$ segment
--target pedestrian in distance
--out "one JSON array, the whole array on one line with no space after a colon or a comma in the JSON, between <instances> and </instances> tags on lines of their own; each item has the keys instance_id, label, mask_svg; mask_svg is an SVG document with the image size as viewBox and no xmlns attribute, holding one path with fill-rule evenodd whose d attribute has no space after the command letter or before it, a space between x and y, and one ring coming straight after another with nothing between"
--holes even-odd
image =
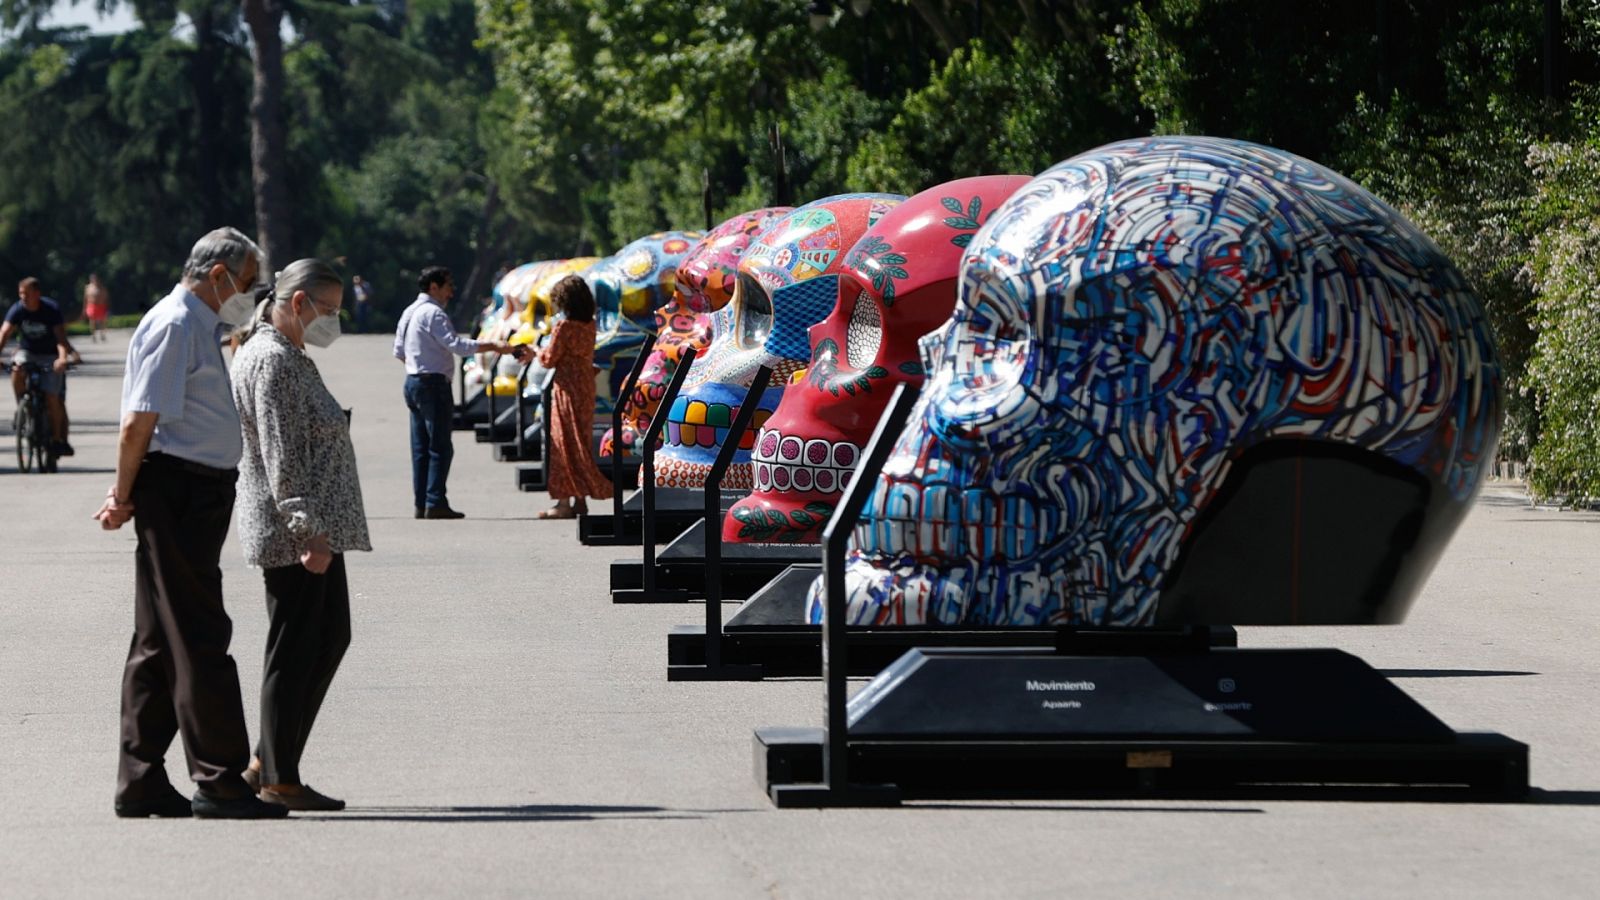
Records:
<instances>
[{"instance_id":1,"label":"pedestrian in distance","mask_svg":"<svg viewBox=\"0 0 1600 900\"><path fill-rule=\"evenodd\" d=\"M355 305L354 322L356 332L366 334L369 330L371 307L371 288L359 274L352 277L352 293Z\"/></svg>"},{"instance_id":2,"label":"pedestrian in distance","mask_svg":"<svg viewBox=\"0 0 1600 900\"><path fill-rule=\"evenodd\" d=\"M233 393L243 428L239 510L240 540L247 564L262 567L269 624L261 691L261 727L255 755L244 775L262 800L302 811L338 811L345 802L322 794L301 780L300 762L317 714L351 638L349 592L344 553L371 549L347 417L323 381L305 346L328 347L339 337L343 284L337 273L324 261L304 258L285 267L260 305L232 363Z\"/></svg>"},{"instance_id":3,"label":"pedestrian in distance","mask_svg":"<svg viewBox=\"0 0 1600 900\"><path fill-rule=\"evenodd\" d=\"M103 342L107 340L106 326L110 308L110 299L109 294L96 273L91 273L88 284L84 287L83 298L84 316L91 329L91 342Z\"/></svg>"},{"instance_id":4,"label":"pedestrian in distance","mask_svg":"<svg viewBox=\"0 0 1600 900\"><path fill-rule=\"evenodd\" d=\"M545 411L545 427L550 430L550 459L546 460L548 489L556 505L539 513L540 519L568 519L587 512L586 496L603 500L612 497L612 485L599 471L593 454L592 435L596 396L594 353L596 326L594 320L595 304L591 290L583 278L573 275L557 283L551 290L552 307L562 315L539 357L540 364L555 371L551 394L551 408Z\"/></svg>"},{"instance_id":5,"label":"pedestrian in distance","mask_svg":"<svg viewBox=\"0 0 1600 900\"><path fill-rule=\"evenodd\" d=\"M454 297L455 287L449 268L429 265L418 275L418 297L402 314L397 327L393 350L394 356L405 364L404 396L410 415L415 519L459 519L465 516L448 505L447 480L453 456L451 378L455 367L453 356L465 356L480 352L512 353L512 346L502 341L479 341L459 336L444 309Z\"/></svg>"},{"instance_id":6,"label":"pedestrian in distance","mask_svg":"<svg viewBox=\"0 0 1600 900\"><path fill-rule=\"evenodd\" d=\"M289 809L259 800L242 777L250 757L237 668L228 650L233 626L223 603L220 553L232 515L242 442L239 419L220 342L225 331L248 320L262 255L257 245L234 228L220 228L205 235L192 247L180 282L145 315L130 340L123 385L115 481L95 518L109 531L133 521L137 538L133 636L123 674L118 779L114 808L118 817L282 818ZM181 734L196 792L187 800L172 787L165 770L165 754L174 737Z\"/></svg>"}]
</instances>

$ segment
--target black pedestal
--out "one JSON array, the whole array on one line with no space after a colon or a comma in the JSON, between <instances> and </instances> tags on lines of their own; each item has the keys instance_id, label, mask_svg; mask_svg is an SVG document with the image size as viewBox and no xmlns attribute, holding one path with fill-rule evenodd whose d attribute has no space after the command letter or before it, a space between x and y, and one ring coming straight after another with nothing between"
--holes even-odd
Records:
<instances>
[{"instance_id":1,"label":"black pedestal","mask_svg":"<svg viewBox=\"0 0 1600 900\"><path fill-rule=\"evenodd\" d=\"M705 578L705 522L697 521L657 554L656 597L643 597L643 562L631 559L612 562L610 572L610 585L614 602L680 602L703 597ZM745 600L796 562L813 562L821 557L817 545L743 544L723 544L720 567L723 600Z\"/></svg>"},{"instance_id":2,"label":"black pedestal","mask_svg":"<svg viewBox=\"0 0 1600 900\"><path fill-rule=\"evenodd\" d=\"M592 545L639 546L642 540L642 491L631 491L624 503L620 534L617 521L609 506L596 506L607 511L588 514L579 518L579 538L581 543ZM700 520L703 515L703 494L699 490L656 488L656 506L657 534L664 540L671 539Z\"/></svg>"},{"instance_id":3,"label":"black pedestal","mask_svg":"<svg viewBox=\"0 0 1600 900\"><path fill-rule=\"evenodd\" d=\"M732 680L757 680L765 678L820 677L822 628L806 621L805 600L808 589L821 572L820 564L793 564L749 598L727 621L719 638L722 660ZM916 647L939 647L1067 649L1076 652L1114 652L1119 641L1148 639L1151 630L1088 629L1060 630L1049 627L994 628L931 626L850 628L847 672L852 676L875 675ZM668 680L718 680L718 673L707 669L704 625L676 625L668 635ZM1196 639L1214 647L1237 647L1237 631L1230 626L1210 628Z\"/></svg>"},{"instance_id":4,"label":"black pedestal","mask_svg":"<svg viewBox=\"0 0 1600 900\"><path fill-rule=\"evenodd\" d=\"M476 425L488 422L488 398L480 387L465 403L457 406L454 410L452 416L452 430L456 431L473 429Z\"/></svg>"},{"instance_id":5,"label":"black pedestal","mask_svg":"<svg viewBox=\"0 0 1600 900\"><path fill-rule=\"evenodd\" d=\"M1140 656L1077 656L1026 650L944 650L912 650L849 700L844 770L823 786L824 735L820 729L768 728L756 732L756 778L778 806L876 805L902 798L1007 797L1362 797L1504 801L1522 799L1528 791L1528 747L1492 732L1457 734L1364 662L1338 650L1232 650Z\"/></svg>"}]
</instances>

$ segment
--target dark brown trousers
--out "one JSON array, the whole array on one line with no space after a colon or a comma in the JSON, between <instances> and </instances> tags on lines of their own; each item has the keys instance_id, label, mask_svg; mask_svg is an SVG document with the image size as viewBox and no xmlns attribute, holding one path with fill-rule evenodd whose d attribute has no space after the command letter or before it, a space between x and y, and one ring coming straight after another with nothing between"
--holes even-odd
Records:
<instances>
[{"instance_id":1,"label":"dark brown trousers","mask_svg":"<svg viewBox=\"0 0 1600 900\"><path fill-rule=\"evenodd\" d=\"M351 638L350 605L343 553L338 553L325 573L316 576L300 565L264 569L269 626L261 692L261 731L256 753L262 762L263 784L302 784L298 766L317 715Z\"/></svg>"},{"instance_id":2,"label":"dark brown trousers","mask_svg":"<svg viewBox=\"0 0 1600 900\"><path fill-rule=\"evenodd\" d=\"M250 756L236 664L228 651L233 627L223 605L220 553L229 526L235 495L233 480L197 474L174 465L147 463L141 467L132 495L136 536L135 626L122 684L120 757L117 800L133 803L161 796L169 787L163 758L175 735L181 734L192 780L207 793L228 799L250 793L241 776Z\"/></svg>"}]
</instances>

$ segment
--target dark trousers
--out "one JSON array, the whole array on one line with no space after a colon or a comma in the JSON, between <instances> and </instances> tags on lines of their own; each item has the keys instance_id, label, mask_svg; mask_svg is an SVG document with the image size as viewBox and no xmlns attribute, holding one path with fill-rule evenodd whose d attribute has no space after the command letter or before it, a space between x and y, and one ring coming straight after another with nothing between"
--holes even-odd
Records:
<instances>
[{"instance_id":1,"label":"dark trousers","mask_svg":"<svg viewBox=\"0 0 1600 900\"><path fill-rule=\"evenodd\" d=\"M406 403L410 412L414 501L417 508L448 507L446 484L453 456L452 429L453 406L449 379L442 375L407 375L404 388Z\"/></svg>"},{"instance_id":2,"label":"dark trousers","mask_svg":"<svg viewBox=\"0 0 1600 900\"><path fill-rule=\"evenodd\" d=\"M197 475L174 466L146 463L141 469L132 493L136 539L135 627L122 683L118 801L135 802L154 799L170 789L163 758L175 735L181 734L192 779L201 789L219 797L237 797L249 794L241 775L250 757L236 665L228 651L233 627L223 605L220 553L229 525L236 492L232 480Z\"/></svg>"},{"instance_id":3,"label":"dark trousers","mask_svg":"<svg viewBox=\"0 0 1600 900\"><path fill-rule=\"evenodd\" d=\"M269 626L261 692L261 732L256 754L262 762L263 784L300 784L299 763L322 702L351 639L349 595L343 554L335 554L327 572L316 576L300 565L264 569Z\"/></svg>"}]
</instances>

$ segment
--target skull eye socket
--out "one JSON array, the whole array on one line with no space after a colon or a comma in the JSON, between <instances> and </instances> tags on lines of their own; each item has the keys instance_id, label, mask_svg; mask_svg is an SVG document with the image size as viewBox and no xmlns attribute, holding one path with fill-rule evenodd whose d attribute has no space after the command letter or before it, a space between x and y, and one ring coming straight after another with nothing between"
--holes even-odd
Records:
<instances>
[{"instance_id":1,"label":"skull eye socket","mask_svg":"<svg viewBox=\"0 0 1600 900\"><path fill-rule=\"evenodd\" d=\"M846 355L849 366L858 370L867 368L876 357L882 339L882 320L876 303L864 290L856 297L846 333Z\"/></svg>"},{"instance_id":2,"label":"skull eye socket","mask_svg":"<svg viewBox=\"0 0 1600 900\"><path fill-rule=\"evenodd\" d=\"M752 275L742 272L738 276L739 311L736 331L743 346L761 346L772 328L772 307L770 297L766 289Z\"/></svg>"}]
</instances>

